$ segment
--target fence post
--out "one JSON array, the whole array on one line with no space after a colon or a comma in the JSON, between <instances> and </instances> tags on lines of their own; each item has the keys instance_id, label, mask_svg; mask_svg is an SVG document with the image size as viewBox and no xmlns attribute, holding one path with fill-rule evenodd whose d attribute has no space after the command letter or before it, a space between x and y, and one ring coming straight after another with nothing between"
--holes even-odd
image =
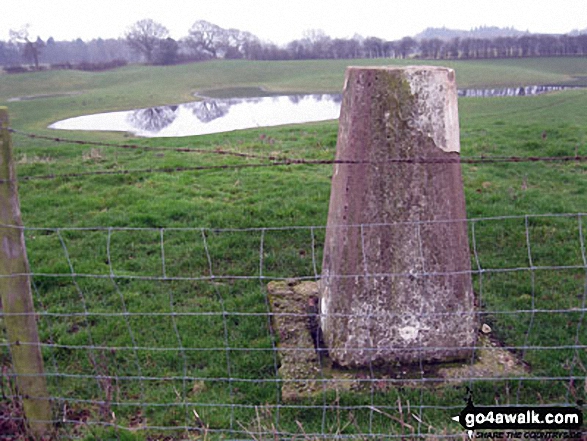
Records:
<instances>
[{"instance_id":1,"label":"fence post","mask_svg":"<svg viewBox=\"0 0 587 441\"><path fill-rule=\"evenodd\" d=\"M342 366L365 367L378 364L415 363L422 361L439 361L470 357L476 340L476 329L464 194L459 158L460 149L456 83L454 70L440 67L418 66L405 68L383 67L349 67L346 72L339 126L336 160L341 161L334 168L320 285L322 331L331 358Z\"/></svg>"},{"instance_id":2,"label":"fence post","mask_svg":"<svg viewBox=\"0 0 587 441\"><path fill-rule=\"evenodd\" d=\"M30 271L27 258L21 216L15 167L13 157L11 137L8 128L8 109L0 106L0 292L5 324L11 353L13 368L16 375L16 384L23 403L24 412L31 434L38 439L49 432L51 424L51 409L44 370L29 276Z\"/></svg>"}]
</instances>

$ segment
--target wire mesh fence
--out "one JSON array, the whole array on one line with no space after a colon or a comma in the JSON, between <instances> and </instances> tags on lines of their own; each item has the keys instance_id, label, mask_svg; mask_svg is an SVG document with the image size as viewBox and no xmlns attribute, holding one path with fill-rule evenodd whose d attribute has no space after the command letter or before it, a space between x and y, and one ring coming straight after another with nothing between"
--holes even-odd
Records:
<instances>
[{"instance_id":1,"label":"wire mesh fence","mask_svg":"<svg viewBox=\"0 0 587 441\"><path fill-rule=\"evenodd\" d=\"M367 369L344 369L331 362L317 342L314 324L320 313L313 302L316 286L303 292L295 287L320 281L325 226L235 229L183 228L24 228L31 270L30 275L53 414L53 423L62 437L76 439L92 434L99 439L106 432L122 438L127 431L138 432L153 439L213 437L233 439L398 438L432 439L465 437L462 427L450 419L464 407L465 389L471 388L476 401L489 405L572 405L587 398L587 323L587 284L586 213L496 217L446 221L403 222L336 227L342 237L349 228L379 228L409 231L446 222L462 222L468 225L471 262L471 273L477 305L475 311L480 328L473 358L445 364L431 364L371 366ZM383 273L366 270L342 276L357 278L445 278L460 271L420 271L405 273ZM5 369L3 376L4 398L17 403L21 396L10 385L15 373ZM1 345L1 359L10 361L9 346L6 339ZM267 292L272 281L281 288L281 296ZM17 411L10 419L18 421Z\"/></svg>"},{"instance_id":2,"label":"wire mesh fence","mask_svg":"<svg viewBox=\"0 0 587 441\"><path fill-rule=\"evenodd\" d=\"M499 406L572 406L587 398L587 351L585 314L587 303L586 213L572 213L336 226L336 234L344 237L350 230L387 229L397 235L419 235L419 230L453 222L466 223L469 235L470 267L445 270L423 265L409 272L387 272L364 265L357 274L329 275L359 279L442 279L469 272L473 280L479 333L470 358L441 364L428 363L373 365L363 369L343 369L331 360L320 339L317 301L326 226L232 229L194 228L41 228L0 226L24 231L31 272L2 277L30 276L32 288L52 411L51 423L61 439L128 439L134 432L147 439L388 439L467 439L461 427L450 419L464 408L468 389L478 403ZM11 130L12 134L49 143L86 145L114 149L230 156L234 162L143 168L71 168L55 174L50 163L18 178L20 182L114 174L157 173L299 165L364 164L360 161L337 161L327 157L293 157L280 153L261 154L228 149L170 148L53 138ZM9 403L0 416L0 434L25 423L19 404L24 397L13 385L18 374L10 369L10 345L5 337L0 343L3 403ZM451 163L585 162L575 147L575 156L456 157L452 160L389 158L391 164ZM451 311L421 312L416 319L432 314L450 316ZM385 318L370 313L365 317L374 322ZM348 350L369 351L371 347L355 347ZM430 348L415 346L415 352Z\"/></svg>"}]
</instances>

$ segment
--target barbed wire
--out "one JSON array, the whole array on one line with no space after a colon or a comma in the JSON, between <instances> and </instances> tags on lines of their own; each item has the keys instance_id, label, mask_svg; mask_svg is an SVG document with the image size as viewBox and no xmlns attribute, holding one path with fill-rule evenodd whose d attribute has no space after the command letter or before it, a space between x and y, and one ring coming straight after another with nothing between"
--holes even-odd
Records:
<instances>
[{"instance_id":1,"label":"barbed wire","mask_svg":"<svg viewBox=\"0 0 587 441\"><path fill-rule=\"evenodd\" d=\"M118 170L106 170L25 176L18 177L18 181L45 180L64 179L91 176L124 175L158 173L171 173L197 171L254 168L263 168L277 166L316 165L370 165L393 164L488 164L511 163L554 163L587 162L587 155L543 156L461 156L457 154L444 157L434 157L390 158L376 162L359 160L316 159L292 158L282 155L261 155L239 152L217 148L211 149L203 149L186 147L178 148L153 147L136 144L119 144L103 142L79 140L41 135L23 132L9 127L9 132L35 139L43 139L59 143L69 143L127 149L151 151L166 151L170 152L203 154L240 157L246 159L256 159L270 162L254 163L170 167ZM7 180L0 180L1 184Z\"/></svg>"},{"instance_id":2,"label":"barbed wire","mask_svg":"<svg viewBox=\"0 0 587 441\"><path fill-rule=\"evenodd\" d=\"M107 147L123 149L151 151L175 152L184 153L212 154L247 158L273 160L277 160L278 156L265 156L238 152L216 148L213 150L188 147L159 147L145 146L137 144L118 144L99 141L88 141L49 136L25 132L11 128L6 129L11 133L34 139L39 139L52 141L57 143L61 143Z\"/></svg>"},{"instance_id":3,"label":"barbed wire","mask_svg":"<svg viewBox=\"0 0 587 441\"><path fill-rule=\"evenodd\" d=\"M19 176L16 181L50 180L92 176L105 176L158 173L170 173L196 171L207 171L234 169L261 168L275 166L284 166L304 164L310 164L314 165L323 164L332 164L332 161L282 161L280 162L266 163L219 165L202 166L150 168L140 169L116 170L102 170L86 172L79 172L56 174L37 175L29 176ZM12 182L10 180L0 179L0 183Z\"/></svg>"},{"instance_id":4,"label":"barbed wire","mask_svg":"<svg viewBox=\"0 0 587 441\"><path fill-rule=\"evenodd\" d=\"M162 173L171 173L197 171L234 170L241 169L264 168L278 166L311 165L330 165L343 164L356 165L393 163L398 164L448 164L452 163L473 164L537 162L587 162L587 156L574 156L572 157L534 157L522 158L518 157L504 158L487 158L452 160L397 159L374 163L365 161L323 160L291 160L268 163L240 164L182 167L174 167L116 170L102 170L87 172L80 172L24 176L19 176L15 181L53 180L92 176L105 176ZM0 183L10 182L10 180L0 179Z\"/></svg>"},{"instance_id":5,"label":"barbed wire","mask_svg":"<svg viewBox=\"0 0 587 441\"><path fill-rule=\"evenodd\" d=\"M226 156L235 156L245 158L272 161L277 165L307 164L312 165L335 164L368 164L391 163L422 164L462 163L469 164L512 162L570 162L574 161L581 162L587 161L587 155L547 156L477 156L463 156L423 158L419 157L407 158L391 158L376 162L368 161L344 160L316 160L300 158L292 158L281 155L261 155L232 151L219 148L205 149L186 147L177 148L144 146L137 144L120 144L53 137L23 132L12 128L8 128L9 132L32 138L49 140L59 143L73 143L83 145L91 145L127 149L133 149L149 151L162 151L186 153L208 154Z\"/></svg>"}]
</instances>

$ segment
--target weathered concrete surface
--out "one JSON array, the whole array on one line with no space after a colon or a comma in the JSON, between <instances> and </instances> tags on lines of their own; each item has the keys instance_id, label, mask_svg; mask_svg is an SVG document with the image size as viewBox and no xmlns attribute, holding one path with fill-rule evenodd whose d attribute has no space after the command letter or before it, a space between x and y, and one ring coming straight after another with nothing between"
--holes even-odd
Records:
<instances>
[{"instance_id":1,"label":"weathered concrete surface","mask_svg":"<svg viewBox=\"0 0 587 441\"><path fill-rule=\"evenodd\" d=\"M372 67L352 67L347 69L341 110L336 159L362 162L358 164L336 164L334 170L320 288L321 325L326 345L333 360L342 366L357 367L401 362L440 361L470 357L476 337L476 330L464 196L459 158L460 152L456 85L454 71L448 68L419 66L403 68ZM415 161L410 163L391 162L397 159Z\"/></svg>"},{"instance_id":2,"label":"weathered concrete surface","mask_svg":"<svg viewBox=\"0 0 587 441\"><path fill-rule=\"evenodd\" d=\"M278 332L280 364L279 371L280 378L284 381L282 385L282 400L287 401L294 401L301 397L306 397L323 391L323 384L319 381L322 377L322 371L318 354L316 350L312 333L313 323L318 318L316 304L318 297L318 290L316 282L301 282L294 280L289 281L270 282L267 287L270 306L273 314L273 327Z\"/></svg>"},{"instance_id":3,"label":"weathered concrete surface","mask_svg":"<svg viewBox=\"0 0 587 441\"><path fill-rule=\"evenodd\" d=\"M529 371L522 361L502 347L501 343L480 331L474 356L455 363L426 364L409 366L396 364L378 369L339 369L334 367L327 353L318 356L315 347L316 330L314 323L316 316L315 301L319 292L317 282L291 279L286 281L270 281L267 287L273 320L273 328L279 339L279 376L282 381L282 402L295 402L303 398L316 397L327 391L351 391L367 393L374 391L383 392L399 387L422 388L441 387L469 382L471 378L527 376ZM422 382L422 376L432 381Z\"/></svg>"}]
</instances>

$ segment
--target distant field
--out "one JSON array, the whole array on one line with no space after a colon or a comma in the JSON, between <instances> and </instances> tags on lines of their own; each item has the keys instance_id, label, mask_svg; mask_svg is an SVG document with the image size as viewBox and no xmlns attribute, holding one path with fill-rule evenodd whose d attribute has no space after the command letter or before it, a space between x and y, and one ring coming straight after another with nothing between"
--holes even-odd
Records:
<instances>
[{"instance_id":1,"label":"distant field","mask_svg":"<svg viewBox=\"0 0 587 441\"><path fill-rule=\"evenodd\" d=\"M205 439L203 428L209 427L209 438L250 438L255 431L277 431L308 440L304 433L329 433L352 437L361 433L410 434L409 426L421 433L461 436L462 430L449 419L464 406L462 387L375 389L366 393L327 393L280 407L271 336L267 326L265 295L260 279L225 281L169 281L133 279L161 275L161 228L212 228L203 235L200 230L165 230L165 254L168 277L218 274L258 277L261 265L266 275L294 277L314 274L312 250L320 272L322 232L310 237L308 230L219 232L213 229L325 225L330 191L331 165L298 165L240 169L235 166L260 160L171 151L179 146L284 157L329 160L334 158L338 125L336 121L249 130L196 137L165 139L130 139L123 134L49 131L45 125L59 119L88 113L191 101L194 93L213 90L216 96L262 88L270 92L339 92L346 64L408 64L393 60L270 62L220 61L162 68L134 66L103 73L65 71L0 76L0 105L8 105L15 129L85 140L124 142L170 150L157 151L59 143L13 135L19 177L83 172L226 165L227 169L166 173L142 173L20 181L20 195L25 226L46 228L107 227L97 231L27 230L27 246L33 272L68 277L35 276L37 310L55 313L39 319L43 342L57 342L62 346L43 348L48 372L68 374L48 377L52 394L68 400L71 419L85 412L93 425L80 425L63 434L91 439L135 439L136 427L143 422L153 427L199 426L201 431L182 432L186 439ZM473 268L505 269L529 267L527 241L532 243L533 264L539 267L570 267L566 269L487 273L473 278L482 310L504 312L483 316L502 345L532 349L514 351L531 369L530 379L482 380L471 383L477 404L554 404L587 400L585 381L569 382L570 376L586 376L587 352L572 346L587 341L584 253L587 222L576 217L523 219L524 214L587 213L587 163L476 164L462 166L469 218L523 215L517 219L487 220L476 223L476 255L471 255ZM532 97L459 100L462 156L554 156L587 155L587 90L573 90ZM587 58L437 62L455 68L460 88L544 84L587 84ZM6 103L12 97L79 92L83 94ZM122 436L97 427L107 421L131 429ZM402 422L369 409L374 407L396 416L398 400L405 411ZM106 398L108 386L114 391L107 416L98 403ZM103 276L72 281L70 263L77 273ZM120 350L86 350L85 345L117 346ZM96 374L117 378L110 386L95 379ZM174 432L154 429L149 432L155 440ZM112 283L108 276L112 270L129 277ZM147 231L110 231L106 228L153 228ZM0 364L10 362L6 348L2 346ZM193 349L184 353L165 350L180 346ZM55 406L55 416L61 418L64 407ZM185 314L172 321L170 311ZM119 315L125 308L136 316Z\"/></svg>"},{"instance_id":2,"label":"distant field","mask_svg":"<svg viewBox=\"0 0 587 441\"><path fill-rule=\"evenodd\" d=\"M11 112L15 127L41 130L57 119L110 110L120 110L192 101L195 93L213 89L222 94L222 89L250 88L252 94L260 86L270 92L294 93L299 92L336 92L341 91L345 67L349 65L392 65L425 64L445 65L456 69L458 87L463 88L541 84L560 84L587 85L587 58L539 58L514 60L441 61L393 60L385 59L361 60L267 61L216 61L165 67L132 66L99 73L76 71L54 71L14 75L4 75L0 77L0 105L5 105L8 99L23 96L83 92L79 95L42 99L31 101L10 103Z\"/></svg>"}]
</instances>

